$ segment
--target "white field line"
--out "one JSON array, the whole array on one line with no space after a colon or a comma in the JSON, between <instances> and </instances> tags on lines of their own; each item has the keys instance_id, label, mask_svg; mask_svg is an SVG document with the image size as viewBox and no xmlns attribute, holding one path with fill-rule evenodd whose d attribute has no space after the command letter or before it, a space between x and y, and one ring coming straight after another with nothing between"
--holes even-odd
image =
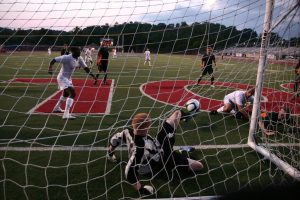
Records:
<instances>
[{"instance_id":1,"label":"white field line","mask_svg":"<svg viewBox=\"0 0 300 200\"><path fill-rule=\"evenodd\" d=\"M8 147L2 146L1 148L0 146L0 151L106 151L109 149L106 147L96 147L76 146L75 147L69 146L62 146L42 147ZM193 147L198 150L213 149L232 149L247 148L251 148L246 144L231 144L227 145L201 145L183 146L174 146L174 150L178 150L182 147ZM258 144L261 145L265 145L269 147L279 147L296 146L300 147L300 143L278 143L276 144ZM127 151L127 146L122 146L124 147L119 147L118 150L123 151Z\"/></svg>"}]
</instances>

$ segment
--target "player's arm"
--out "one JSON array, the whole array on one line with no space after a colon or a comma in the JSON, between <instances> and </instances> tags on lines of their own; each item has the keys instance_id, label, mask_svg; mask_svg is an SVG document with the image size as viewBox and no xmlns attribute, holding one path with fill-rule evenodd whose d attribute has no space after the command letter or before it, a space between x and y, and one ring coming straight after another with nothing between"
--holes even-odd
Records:
<instances>
[{"instance_id":1,"label":"player's arm","mask_svg":"<svg viewBox=\"0 0 300 200\"><path fill-rule=\"evenodd\" d=\"M153 187L146 185L143 186L140 182L139 179L139 174L138 172L139 166L138 164L140 163L144 153L144 144L140 145L137 145L135 151L131 157L126 167L125 172L126 179L127 179L129 183L131 183L134 189L139 192L141 196L148 195L152 194L153 191Z\"/></svg>"},{"instance_id":2,"label":"player's arm","mask_svg":"<svg viewBox=\"0 0 300 200\"><path fill-rule=\"evenodd\" d=\"M204 68L205 64L205 62L202 58L201 64L201 68Z\"/></svg>"},{"instance_id":3,"label":"player's arm","mask_svg":"<svg viewBox=\"0 0 300 200\"><path fill-rule=\"evenodd\" d=\"M215 56L213 56L213 61L216 68L216 60Z\"/></svg>"},{"instance_id":4,"label":"player's arm","mask_svg":"<svg viewBox=\"0 0 300 200\"><path fill-rule=\"evenodd\" d=\"M97 79L93 73L92 73L90 69L86 64L84 60L83 60L81 56L79 59L80 66L83 67L84 71L94 79L96 80Z\"/></svg>"},{"instance_id":5,"label":"player's arm","mask_svg":"<svg viewBox=\"0 0 300 200\"><path fill-rule=\"evenodd\" d=\"M181 120L183 115L184 115L182 111L181 110L177 110L173 112L166 120L166 122L172 126L174 130L176 129L179 124L180 120Z\"/></svg>"},{"instance_id":6,"label":"player's arm","mask_svg":"<svg viewBox=\"0 0 300 200\"><path fill-rule=\"evenodd\" d=\"M86 73L92 77L92 78L96 80L97 79L95 75L91 72L90 68L86 67L82 68L84 69Z\"/></svg>"},{"instance_id":7,"label":"player's arm","mask_svg":"<svg viewBox=\"0 0 300 200\"><path fill-rule=\"evenodd\" d=\"M116 162L117 160L116 156L115 155L115 149L119 146L126 143L126 141L125 130L122 131L117 133L116 133L110 138L110 142L108 148L108 156L107 154L108 160L110 160L112 162Z\"/></svg>"},{"instance_id":8,"label":"player's arm","mask_svg":"<svg viewBox=\"0 0 300 200\"><path fill-rule=\"evenodd\" d=\"M275 134L275 132L267 129L265 128L264 123L260 118L258 123L259 125L259 127L265 135L271 135Z\"/></svg>"},{"instance_id":9,"label":"player's arm","mask_svg":"<svg viewBox=\"0 0 300 200\"><path fill-rule=\"evenodd\" d=\"M52 75L53 71L53 65L55 64L56 60L54 59L52 59L49 64L48 71L48 73Z\"/></svg>"},{"instance_id":10,"label":"player's arm","mask_svg":"<svg viewBox=\"0 0 300 200\"><path fill-rule=\"evenodd\" d=\"M249 116L245 109L243 105L238 105L237 103L237 108L240 113L242 114L244 119L249 119Z\"/></svg>"},{"instance_id":11,"label":"player's arm","mask_svg":"<svg viewBox=\"0 0 300 200\"><path fill-rule=\"evenodd\" d=\"M97 63L95 64L100 65L101 65L102 57L103 56L101 50L102 49L100 49L97 56Z\"/></svg>"}]
</instances>

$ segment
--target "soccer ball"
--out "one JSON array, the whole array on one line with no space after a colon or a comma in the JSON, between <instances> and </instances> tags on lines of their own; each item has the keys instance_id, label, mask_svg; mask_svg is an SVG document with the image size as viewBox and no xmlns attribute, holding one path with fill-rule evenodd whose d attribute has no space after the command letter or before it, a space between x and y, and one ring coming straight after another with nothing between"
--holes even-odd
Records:
<instances>
[{"instance_id":1,"label":"soccer ball","mask_svg":"<svg viewBox=\"0 0 300 200\"><path fill-rule=\"evenodd\" d=\"M191 100L188 100L185 104L186 109L190 112L195 112L199 110L200 110L200 102L198 100L194 99L189 99Z\"/></svg>"}]
</instances>

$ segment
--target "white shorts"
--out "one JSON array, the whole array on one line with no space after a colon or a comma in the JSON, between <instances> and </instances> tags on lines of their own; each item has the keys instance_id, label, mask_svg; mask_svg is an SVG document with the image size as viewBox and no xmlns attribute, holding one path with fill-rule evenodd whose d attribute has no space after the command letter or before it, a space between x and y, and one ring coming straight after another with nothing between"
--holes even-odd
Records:
<instances>
[{"instance_id":1,"label":"white shorts","mask_svg":"<svg viewBox=\"0 0 300 200\"><path fill-rule=\"evenodd\" d=\"M85 62L87 63L88 62L92 62L92 60L93 62L92 57L85 57Z\"/></svg>"},{"instance_id":2,"label":"white shorts","mask_svg":"<svg viewBox=\"0 0 300 200\"><path fill-rule=\"evenodd\" d=\"M227 95L224 97L224 104L231 104L233 108L235 107L235 103L231 100L230 99Z\"/></svg>"},{"instance_id":3,"label":"white shorts","mask_svg":"<svg viewBox=\"0 0 300 200\"><path fill-rule=\"evenodd\" d=\"M63 90L69 87L73 87L72 80L71 80L67 78L62 76L58 76L57 79L58 84L58 88L61 90Z\"/></svg>"}]
</instances>

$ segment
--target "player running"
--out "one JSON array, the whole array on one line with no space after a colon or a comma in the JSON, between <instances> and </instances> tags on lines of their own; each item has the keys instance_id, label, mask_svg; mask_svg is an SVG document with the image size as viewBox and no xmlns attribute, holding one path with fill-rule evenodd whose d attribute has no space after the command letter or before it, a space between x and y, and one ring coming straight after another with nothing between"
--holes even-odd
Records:
<instances>
[{"instance_id":1,"label":"player running","mask_svg":"<svg viewBox=\"0 0 300 200\"><path fill-rule=\"evenodd\" d=\"M103 41L101 42L97 57L97 61L98 73L96 75L96 79L94 83L95 86L97 84L97 80L102 70L104 72L104 76L102 84L104 85L108 84L106 83L107 77L107 71L109 59L109 55L108 46L110 46L111 42L111 41L107 40L109 41Z\"/></svg>"},{"instance_id":2,"label":"player running","mask_svg":"<svg viewBox=\"0 0 300 200\"><path fill-rule=\"evenodd\" d=\"M151 66L151 59L150 54L150 50L147 48L145 52L144 51L145 57L144 66L148 61L148 65Z\"/></svg>"},{"instance_id":3,"label":"player running","mask_svg":"<svg viewBox=\"0 0 300 200\"><path fill-rule=\"evenodd\" d=\"M197 82L197 85L199 85L200 81L201 81L203 76L204 76L208 73L210 75L211 81L211 87L215 87L214 84L214 75L213 62L216 68L216 61L215 57L212 52L212 48L210 47L209 47L206 49L206 53L203 55L201 65L202 69L202 73Z\"/></svg>"},{"instance_id":4,"label":"player running","mask_svg":"<svg viewBox=\"0 0 300 200\"><path fill-rule=\"evenodd\" d=\"M177 170L192 171L197 171L203 169L203 164L199 161L191 159L173 150L173 148L175 141L175 133L180 121L187 118L192 113L186 113L177 109L164 121L160 130L155 138L152 138L148 133L152 124L151 119L147 113L140 113L134 116L132 120L132 128L127 128L122 131L115 134L111 137L109 146L108 159L113 162L117 161L115 154L115 149L122 144L127 144L129 156L129 160L125 169L125 176L129 183L139 192L141 196L151 194L153 190L152 186L142 185L139 180L141 175L150 175L154 176L161 171L169 172L175 169Z\"/></svg>"},{"instance_id":5,"label":"player running","mask_svg":"<svg viewBox=\"0 0 300 200\"><path fill-rule=\"evenodd\" d=\"M75 90L72 83L71 77L73 73L77 67L83 67L83 68L86 72L87 73L96 80L96 78L90 71L83 59L80 55L81 52L79 47L70 47L71 53L72 54L56 57L50 62L48 70L48 73L51 74L53 73L53 65L57 62L62 64L62 66L58 75L57 78L59 89L63 91L62 95L59 99L53 110L54 113L63 113L62 119L75 119L75 117L74 116L70 114L70 109L74 101L74 99L76 95ZM65 110L62 110L60 106L61 106L66 99L66 106Z\"/></svg>"}]
</instances>

